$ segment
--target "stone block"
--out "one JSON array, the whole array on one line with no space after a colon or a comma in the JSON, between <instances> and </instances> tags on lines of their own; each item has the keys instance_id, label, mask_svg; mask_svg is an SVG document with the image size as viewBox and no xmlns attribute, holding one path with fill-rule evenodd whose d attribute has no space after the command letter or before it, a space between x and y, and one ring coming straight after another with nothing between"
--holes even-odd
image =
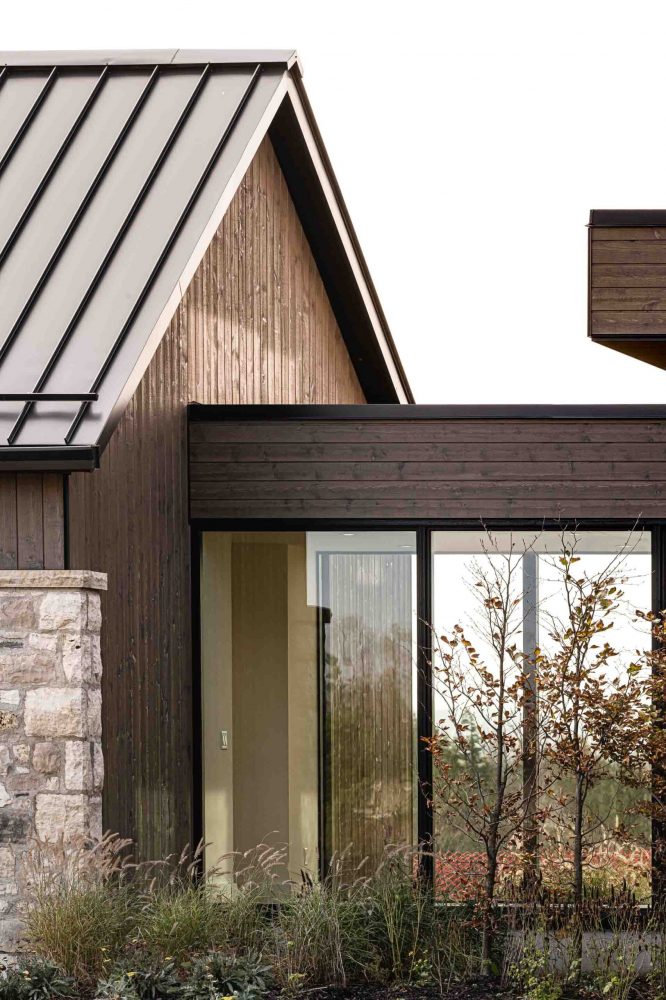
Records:
<instances>
[{"instance_id":1,"label":"stone block","mask_svg":"<svg viewBox=\"0 0 666 1000\"><path fill-rule=\"evenodd\" d=\"M62 752L61 745L50 741L36 744L33 754L33 767L36 771L46 775L50 775L57 774L60 770L62 759Z\"/></svg>"},{"instance_id":2,"label":"stone block","mask_svg":"<svg viewBox=\"0 0 666 1000\"><path fill-rule=\"evenodd\" d=\"M29 629L38 627L39 623L40 606L41 600L40 596L31 591L19 592L8 590L0 591L0 619L3 629Z\"/></svg>"},{"instance_id":3,"label":"stone block","mask_svg":"<svg viewBox=\"0 0 666 1000\"><path fill-rule=\"evenodd\" d=\"M87 730L86 735L92 737L101 737L102 733L102 697L100 689L96 688L88 690L87 695L88 706L87 721Z\"/></svg>"},{"instance_id":4,"label":"stone block","mask_svg":"<svg viewBox=\"0 0 666 1000\"><path fill-rule=\"evenodd\" d=\"M0 809L12 802L13 797L7 790L4 784L0 782Z\"/></svg>"},{"instance_id":5,"label":"stone block","mask_svg":"<svg viewBox=\"0 0 666 1000\"><path fill-rule=\"evenodd\" d=\"M87 594L81 591L71 590L54 590L47 593L42 599L39 611L39 627L41 631L48 632L64 630L73 631L81 631L87 627Z\"/></svg>"},{"instance_id":6,"label":"stone block","mask_svg":"<svg viewBox=\"0 0 666 1000\"><path fill-rule=\"evenodd\" d=\"M26 642L21 645L20 649L4 650L0 648L0 685L5 686L13 685L28 686L39 684L52 683L58 678L58 665L55 651L43 650L30 648Z\"/></svg>"},{"instance_id":7,"label":"stone block","mask_svg":"<svg viewBox=\"0 0 666 1000\"><path fill-rule=\"evenodd\" d=\"M99 792L103 789L104 773L104 761L101 743L98 741L94 741L93 746L93 782L94 790Z\"/></svg>"},{"instance_id":8,"label":"stone block","mask_svg":"<svg viewBox=\"0 0 666 1000\"><path fill-rule=\"evenodd\" d=\"M88 682L92 679L92 667L91 640L89 635L74 634L63 636L62 657L62 666L65 677L70 684L82 684Z\"/></svg>"},{"instance_id":9,"label":"stone block","mask_svg":"<svg viewBox=\"0 0 666 1000\"><path fill-rule=\"evenodd\" d=\"M24 726L26 735L40 737L81 737L87 734L87 717L86 692L80 688L42 688L30 690L26 693L24 712Z\"/></svg>"},{"instance_id":10,"label":"stone block","mask_svg":"<svg viewBox=\"0 0 666 1000\"><path fill-rule=\"evenodd\" d=\"M12 917L3 917L0 921L0 953L9 954L15 954L20 948L21 942L24 935L24 924L20 919Z\"/></svg>"},{"instance_id":11,"label":"stone block","mask_svg":"<svg viewBox=\"0 0 666 1000\"><path fill-rule=\"evenodd\" d=\"M10 690L0 690L0 709L7 710L12 710L17 709L20 703L20 691L17 689L12 689Z\"/></svg>"},{"instance_id":12,"label":"stone block","mask_svg":"<svg viewBox=\"0 0 666 1000\"><path fill-rule=\"evenodd\" d=\"M19 764L29 764L31 753L31 746L27 743L22 743L16 744L12 747L12 753L14 761Z\"/></svg>"},{"instance_id":13,"label":"stone block","mask_svg":"<svg viewBox=\"0 0 666 1000\"><path fill-rule=\"evenodd\" d=\"M88 591L87 596L88 601L87 616L87 628L90 633L97 635L100 633L102 624L101 601L99 593L92 591Z\"/></svg>"},{"instance_id":14,"label":"stone block","mask_svg":"<svg viewBox=\"0 0 666 1000\"><path fill-rule=\"evenodd\" d=\"M14 849L9 846L0 846L0 880L8 881L14 881L16 874L16 857Z\"/></svg>"},{"instance_id":15,"label":"stone block","mask_svg":"<svg viewBox=\"0 0 666 1000\"><path fill-rule=\"evenodd\" d=\"M91 836L91 829L96 826L97 821L94 815L96 801L84 794L39 793L36 797L35 827L38 838L45 843L55 843L62 839L66 842L75 842L81 838Z\"/></svg>"},{"instance_id":16,"label":"stone block","mask_svg":"<svg viewBox=\"0 0 666 1000\"><path fill-rule=\"evenodd\" d=\"M0 733L4 733L17 727L19 722L17 714L9 711L0 711Z\"/></svg>"},{"instance_id":17,"label":"stone block","mask_svg":"<svg viewBox=\"0 0 666 1000\"><path fill-rule=\"evenodd\" d=\"M93 748L91 743L87 741L68 741L65 746L65 786L68 791L78 791L87 792L91 791L93 783Z\"/></svg>"}]
</instances>

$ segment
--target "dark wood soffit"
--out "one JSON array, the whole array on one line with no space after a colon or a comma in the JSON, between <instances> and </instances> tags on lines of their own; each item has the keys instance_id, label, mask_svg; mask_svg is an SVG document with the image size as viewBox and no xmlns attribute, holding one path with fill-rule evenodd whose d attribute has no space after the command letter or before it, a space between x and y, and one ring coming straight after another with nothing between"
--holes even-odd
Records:
<instances>
[{"instance_id":1,"label":"dark wood soffit","mask_svg":"<svg viewBox=\"0 0 666 1000\"><path fill-rule=\"evenodd\" d=\"M662 518L666 513L666 407L370 407L353 407L275 407L219 408L220 419L214 419L215 408L190 408L190 517L195 520L308 520L389 519L594 518L615 519Z\"/></svg>"}]
</instances>

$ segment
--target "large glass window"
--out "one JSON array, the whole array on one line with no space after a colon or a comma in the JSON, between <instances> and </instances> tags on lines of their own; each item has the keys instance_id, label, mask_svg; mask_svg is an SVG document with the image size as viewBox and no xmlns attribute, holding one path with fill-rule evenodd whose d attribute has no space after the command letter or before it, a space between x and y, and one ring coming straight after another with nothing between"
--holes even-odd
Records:
<instances>
[{"instance_id":1,"label":"large glass window","mask_svg":"<svg viewBox=\"0 0 666 1000\"><path fill-rule=\"evenodd\" d=\"M416 803L415 745L416 731L415 665L416 548L414 532L308 533L310 580L316 583L320 622L319 673L321 680L322 732L323 850L326 861L346 851L349 864L376 866L386 845L415 843Z\"/></svg>"},{"instance_id":2,"label":"large glass window","mask_svg":"<svg viewBox=\"0 0 666 1000\"><path fill-rule=\"evenodd\" d=\"M203 535L201 590L204 825L209 861L233 850L244 851L269 838L289 845L289 870L296 875L303 866L312 871L343 852L349 865L377 863L386 844L413 842L416 810L414 661L415 649L415 534L411 532L336 532L210 532Z\"/></svg>"},{"instance_id":3,"label":"large glass window","mask_svg":"<svg viewBox=\"0 0 666 1000\"><path fill-rule=\"evenodd\" d=\"M505 649L515 645L516 655L504 656L505 683L518 685L505 702L507 746L534 748L521 754L520 767L508 767L509 793L525 813L521 844L539 852L546 878L556 879L556 868L565 865L571 854L573 819L571 812L572 780L568 775L555 778L545 750L541 758L537 745L543 736L546 747L548 734L538 730L542 721L534 651L546 656L554 654L558 639L568 627L572 599L561 557L564 550L575 551L576 562L571 574L581 581L593 580L611 574L617 577L622 596L616 601L609 628L591 654L609 637L614 653L602 667L609 676L621 675L633 661L636 650L650 645L648 625L635 615L636 610L650 611L652 598L651 547L649 532L582 531L575 534L555 532L433 532L433 635L451 637L456 627L475 651L476 661L464 654L459 659L460 683L449 684L443 664L449 647L440 648L436 638L433 662L433 719L436 733L452 725L452 702L476 755L473 769L481 791L491 801L497 745L493 738L499 689L498 624L502 618L507 630ZM607 776L590 787L585 804L586 872L592 881L609 850L632 861L622 869L620 880L631 872L634 884L649 873L649 823L638 815L634 793L613 779L611 767ZM435 793L435 840L442 873L473 869L475 857L481 858L482 841L460 814L438 805ZM530 843L530 814L543 807L546 794L558 805L541 825L548 843ZM465 766L453 742L443 741L452 772ZM487 605L492 596L506 601L506 614Z\"/></svg>"}]
</instances>

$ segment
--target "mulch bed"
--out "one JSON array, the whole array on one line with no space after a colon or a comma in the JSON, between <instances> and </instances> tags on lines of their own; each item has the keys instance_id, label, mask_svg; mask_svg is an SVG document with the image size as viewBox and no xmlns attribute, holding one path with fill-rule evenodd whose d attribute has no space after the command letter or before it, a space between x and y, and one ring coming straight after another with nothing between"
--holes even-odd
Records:
<instances>
[{"instance_id":1,"label":"mulch bed","mask_svg":"<svg viewBox=\"0 0 666 1000\"><path fill-rule=\"evenodd\" d=\"M306 1000L360 1000L517 1000L517 993L493 979L485 979L482 981L457 984L442 996L439 991L431 987L395 986L388 988L384 986L360 985L347 988L333 988L306 990L298 996Z\"/></svg>"}]
</instances>

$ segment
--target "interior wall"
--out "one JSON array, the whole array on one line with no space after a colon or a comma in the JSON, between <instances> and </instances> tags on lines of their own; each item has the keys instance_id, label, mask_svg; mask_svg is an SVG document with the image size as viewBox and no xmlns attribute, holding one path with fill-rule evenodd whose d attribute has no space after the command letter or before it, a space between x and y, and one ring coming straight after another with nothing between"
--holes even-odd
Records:
<instances>
[{"instance_id":1,"label":"interior wall","mask_svg":"<svg viewBox=\"0 0 666 1000\"><path fill-rule=\"evenodd\" d=\"M318 835L318 732L316 608L307 606L305 533L231 533L205 532L202 543L202 681L204 825L208 865L233 850L244 852L263 842L289 845L288 871L295 876L303 866L316 872ZM227 749L221 747L220 733L226 733Z\"/></svg>"},{"instance_id":2,"label":"interior wall","mask_svg":"<svg viewBox=\"0 0 666 1000\"><path fill-rule=\"evenodd\" d=\"M267 137L257 153L136 392L102 456L100 471L71 475L69 532L72 567L102 570L108 573L109 589L104 601L103 655L104 750L107 767L104 796L104 826L137 841L139 857L156 857L179 851L199 835L194 826L193 732L190 537L188 520L187 403L363 403L365 399L271 145Z\"/></svg>"}]
</instances>

